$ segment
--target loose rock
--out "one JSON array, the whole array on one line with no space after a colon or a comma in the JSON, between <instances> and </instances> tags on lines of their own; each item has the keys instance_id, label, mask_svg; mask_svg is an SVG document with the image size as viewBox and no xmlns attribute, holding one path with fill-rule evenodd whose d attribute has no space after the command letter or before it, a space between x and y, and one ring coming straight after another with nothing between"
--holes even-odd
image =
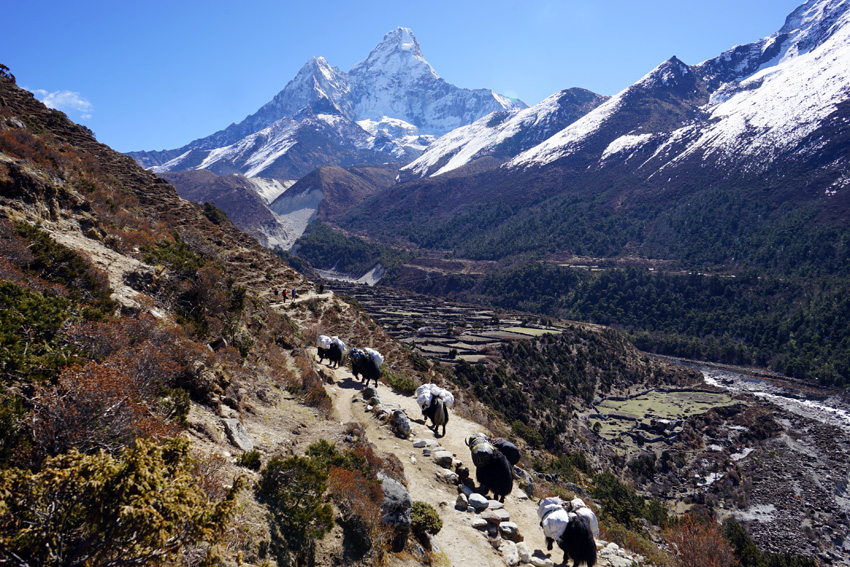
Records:
<instances>
[{"instance_id":1,"label":"loose rock","mask_svg":"<svg viewBox=\"0 0 850 567\"><path fill-rule=\"evenodd\" d=\"M244 452L248 452L254 450L254 444L241 422L237 419L224 419L223 421L226 433L230 441L241 450Z\"/></svg>"},{"instance_id":2,"label":"loose rock","mask_svg":"<svg viewBox=\"0 0 850 567\"><path fill-rule=\"evenodd\" d=\"M498 514L491 510L487 509L480 513L480 518L485 520L489 523L498 526L502 520Z\"/></svg>"},{"instance_id":3,"label":"loose rock","mask_svg":"<svg viewBox=\"0 0 850 567\"><path fill-rule=\"evenodd\" d=\"M455 507L456 509L465 511L469 506L467 497L463 493L459 494L456 500Z\"/></svg>"},{"instance_id":4,"label":"loose rock","mask_svg":"<svg viewBox=\"0 0 850 567\"><path fill-rule=\"evenodd\" d=\"M499 549L507 565L512 566L518 565L520 561L520 557L515 543L511 541L503 541Z\"/></svg>"},{"instance_id":5,"label":"loose rock","mask_svg":"<svg viewBox=\"0 0 850 567\"><path fill-rule=\"evenodd\" d=\"M469 502L472 507L476 509L476 511L481 511L487 509L489 505L489 503L487 499L481 495L476 493L471 493L473 494L468 495Z\"/></svg>"},{"instance_id":6,"label":"loose rock","mask_svg":"<svg viewBox=\"0 0 850 567\"><path fill-rule=\"evenodd\" d=\"M503 538L512 542L517 543L524 539L519 532L519 527L515 522L506 521L499 524L500 533Z\"/></svg>"},{"instance_id":7,"label":"loose rock","mask_svg":"<svg viewBox=\"0 0 850 567\"><path fill-rule=\"evenodd\" d=\"M447 469L451 468L453 460L453 454L448 451L443 450L432 453L433 458L436 463L440 466ZM451 474L456 476L455 472Z\"/></svg>"}]
</instances>

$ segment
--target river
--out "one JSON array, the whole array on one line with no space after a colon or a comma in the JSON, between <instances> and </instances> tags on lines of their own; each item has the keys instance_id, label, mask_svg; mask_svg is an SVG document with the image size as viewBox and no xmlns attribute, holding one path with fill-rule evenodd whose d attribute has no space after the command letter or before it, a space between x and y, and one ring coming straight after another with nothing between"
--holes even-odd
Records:
<instances>
[{"instance_id":1,"label":"river","mask_svg":"<svg viewBox=\"0 0 850 567\"><path fill-rule=\"evenodd\" d=\"M732 367L708 366L695 361L680 361L679 362L702 372L706 384L724 389L734 394L747 395L765 400L780 406L790 412L838 427L850 434L850 396L836 390L826 390L774 376L760 375L748 369L739 369Z\"/></svg>"}]
</instances>

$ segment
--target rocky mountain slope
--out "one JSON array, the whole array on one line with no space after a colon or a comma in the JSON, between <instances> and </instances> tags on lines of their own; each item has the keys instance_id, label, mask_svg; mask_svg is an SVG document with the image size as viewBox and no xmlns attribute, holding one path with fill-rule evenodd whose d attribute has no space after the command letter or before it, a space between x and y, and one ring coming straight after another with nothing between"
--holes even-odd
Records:
<instances>
[{"instance_id":1,"label":"rocky mountain slope","mask_svg":"<svg viewBox=\"0 0 850 567\"><path fill-rule=\"evenodd\" d=\"M71 123L62 113L45 108L4 73L0 74L0 275L2 369L0 451L0 554L47 565L41 538L65 537L76 543L90 533L90 523L128 512L121 494L112 495L120 505L89 514L88 504L114 502L97 493L110 483L90 483L67 464L78 457L105 474L129 464L132 452L151 446L140 440L176 436L189 442L188 449L157 454L168 462L161 466L144 459L132 461L137 472L167 487L183 489L182 496L150 504L140 515L165 506L193 505L193 521L209 523L182 530L163 553L174 561L217 557L222 564L288 564L305 551L315 555L317 565L422 564L439 555L442 540L458 562L471 547L451 542L471 540L478 554L492 553L492 542L470 525L475 516L434 506L449 528L430 543L408 534L409 525L392 519L395 532L383 527L391 509L390 494L434 495L426 479L440 468L423 460L419 468L385 431L355 422L370 416L349 410L344 402L335 410L323 382L332 380L331 394L349 398L359 387L345 372L341 376L318 364L309 349L319 333L337 334L350 345L374 346L386 356L381 393L391 385L403 393L418 382L443 380L441 370L393 340L353 301L322 293L216 211L181 199L173 187L95 140L85 128ZM16 479L47 490L56 466L64 467L60 476L96 497L66 500L78 490L54 492L53 509L72 506L68 520L19 538L20 519L49 517ZM289 484L269 481L275 470L294 472L309 469L306 481L329 478L317 495L322 507L307 512L307 525L289 525L292 514L282 512ZM513 512L532 543L537 540L532 503L524 500ZM148 537L148 521L98 543L105 549L123 545L123 539ZM482 416L488 410L466 393L456 411ZM609 547L602 564L620 565L631 556ZM306 529L319 542L305 547L294 535ZM322 540L328 525L312 523L328 511L335 525ZM299 292L295 301L275 292L285 288ZM487 425L509 429L494 414ZM162 546L161 531L144 541ZM389 549L401 536L402 553ZM489 564L505 561L494 555Z\"/></svg>"},{"instance_id":2,"label":"rocky mountain slope","mask_svg":"<svg viewBox=\"0 0 850 567\"><path fill-rule=\"evenodd\" d=\"M793 216L812 229L841 225L846 215L848 142L847 111L850 106L847 74L850 39L850 4L841 0L810 0L790 15L781 31L755 44L740 46L696 66L672 57L637 82L540 143L514 156L497 170L462 169L479 155L476 149L490 147L491 128L466 128L439 141L409 169L432 177L399 184L340 222L347 231L363 226L367 217L375 221L362 233L392 239L404 238L421 247L454 250L457 255L474 259L496 259L530 251L591 256L639 255L689 264L726 265L758 259L760 266L784 264L776 238ZM709 232L704 228L716 211L718 228ZM529 108L516 117L537 111Z\"/></svg>"},{"instance_id":3,"label":"rocky mountain slope","mask_svg":"<svg viewBox=\"0 0 850 567\"><path fill-rule=\"evenodd\" d=\"M490 167L495 167L522 152L539 144L586 114L601 104L608 98L580 88L573 88L556 93L533 107L521 110L496 112L481 119L472 124L455 129L432 144L422 156L402 168L401 172L402 178L440 175L471 164L486 157L492 158Z\"/></svg>"},{"instance_id":4,"label":"rocky mountain slope","mask_svg":"<svg viewBox=\"0 0 850 567\"><path fill-rule=\"evenodd\" d=\"M405 162L419 155L433 138L497 110L525 107L524 103L510 100L485 89L472 90L456 87L441 79L426 60L412 31L406 28L399 28L388 33L366 58L345 74L322 58L314 58L268 103L243 121L178 149L130 153L140 164L157 172L193 169L208 169L220 174L239 172L245 175L295 179L322 165L376 164L394 160Z\"/></svg>"}]
</instances>

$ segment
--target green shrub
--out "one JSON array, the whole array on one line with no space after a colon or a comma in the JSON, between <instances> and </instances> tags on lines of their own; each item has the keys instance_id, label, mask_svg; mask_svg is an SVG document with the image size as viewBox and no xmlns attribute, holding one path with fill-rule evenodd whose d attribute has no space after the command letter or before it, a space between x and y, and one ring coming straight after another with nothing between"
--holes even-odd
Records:
<instances>
[{"instance_id":1,"label":"green shrub","mask_svg":"<svg viewBox=\"0 0 850 567\"><path fill-rule=\"evenodd\" d=\"M261 466L261 459L259 451L255 450L243 452L237 460L237 464L256 471L260 470Z\"/></svg>"},{"instance_id":2,"label":"green shrub","mask_svg":"<svg viewBox=\"0 0 850 567\"><path fill-rule=\"evenodd\" d=\"M0 563L15 565L65 566L70 565L170 565L188 545L197 550L213 543L225 532L235 509L235 499L244 484L239 479L221 502L211 502L200 486L194 463L189 454L189 442L182 439L171 440L162 445L139 439L134 448L125 450L118 459L103 452L87 455L73 451L47 460L39 472L16 469L0 470Z\"/></svg>"},{"instance_id":3,"label":"green shrub","mask_svg":"<svg viewBox=\"0 0 850 567\"><path fill-rule=\"evenodd\" d=\"M73 301L60 297L50 297L18 286L10 282L0 281L0 373L30 380L42 379L53 375L58 367L68 363L68 349L63 347L60 334L67 321L75 319Z\"/></svg>"},{"instance_id":4,"label":"green shrub","mask_svg":"<svg viewBox=\"0 0 850 567\"><path fill-rule=\"evenodd\" d=\"M258 492L266 504L273 520L271 526L272 534L271 549L277 556L279 564L311 565L315 554L315 538L321 538L332 529L334 524L332 507L327 501L326 495L328 472L319 460L308 457L295 456L283 460L274 456L261 471L261 478L258 484Z\"/></svg>"},{"instance_id":5,"label":"green shrub","mask_svg":"<svg viewBox=\"0 0 850 567\"><path fill-rule=\"evenodd\" d=\"M633 490L621 482L611 472L606 472L595 475L593 480L595 485L592 494L600 504L602 510L601 517L623 525L630 529L638 529L638 518L644 517L645 509L645 504L642 498Z\"/></svg>"},{"instance_id":6,"label":"green shrub","mask_svg":"<svg viewBox=\"0 0 850 567\"><path fill-rule=\"evenodd\" d=\"M187 245L178 238L173 241L160 241L154 246L141 248L144 255L144 260L151 264L160 264L172 271L186 275L190 275L205 265L206 261L197 254L191 251Z\"/></svg>"},{"instance_id":7,"label":"green shrub","mask_svg":"<svg viewBox=\"0 0 850 567\"><path fill-rule=\"evenodd\" d=\"M420 501L414 501L412 504L411 517L412 521L411 528L415 535L422 537L426 534L430 534L435 535L441 531L443 524L442 520L436 510L430 504Z\"/></svg>"},{"instance_id":8,"label":"green shrub","mask_svg":"<svg viewBox=\"0 0 850 567\"><path fill-rule=\"evenodd\" d=\"M543 444L543 439L540 433L531 427L516 419L511 425L513 432L518 436L524 439L532 448L540 448Z\"/></svg>"},{"instance_id":9,"label":"green shrub","mask_svg":"<svg viewBox=\"0 0 850 567\"><path fill-rule=\"evenodd\" d=\"M217 225L219 225L228 220L228 218L225 212L209 202L205 202L203 209L204 216L212 222Z\"/></svg>"},{"instance_id":10,"label":"green shrub","mask_svg":"<svg viewBox=\"0 0 850 567\"><path fill-rule=\"evenodd\" d=\"M404 373L395 371L385 366L382 370L382 375L389 386L401 393L406 394L410 394L414 393L418 385L414 379Z\"/></svg>"}]
</instances>

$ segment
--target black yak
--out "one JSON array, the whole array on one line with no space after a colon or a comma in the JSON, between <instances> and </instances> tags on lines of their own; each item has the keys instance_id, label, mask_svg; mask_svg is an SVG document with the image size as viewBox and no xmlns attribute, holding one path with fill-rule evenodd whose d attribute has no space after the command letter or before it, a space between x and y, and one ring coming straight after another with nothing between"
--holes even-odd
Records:
<instances>
[{"instance_id":1,"label":"black yak","mask_svg":"<svg viewBox=\"0 0 850 567\"><path fill-rule=\"evenodd\" d=\"M326 357L329 361L329 364L338 369L339 365L343 358L343 351L339 344L335 343L332 343L329 348L322 348L321 346L317 347L317 353L319 358L319 362L322 362Z\"/></svg>"},{"instance_id":2,"label":"black yak","mask_svg":"<svg viewBox=\"0 0 850 567\"><path fill-rule=\"evenodd\" d=\"M512 466L505 455L495 448L487 437L482 434L478 434L466 441L472 453L473 462L476 468L476 479L479 485L478 492L485 496L492 490L495 498L504 503L505 496L511 493L513 486L513 473Z\"/></svg>"},{"instance_id":3,"label":"black yak","mask_svg":"<svg viewBox=\"0 0 850 567\"><path fill-rule=\"evenodd\" d=\"M577 567L583 563L588 567L594 567L597 559L597 550L595 541L591 530L590 523L586 517L577 514L572 515L562 535L558 540L558 544L564 553L563 564L569 558L573 560L573 567Z\"/></svg>"},{"instance_id":4,"label":"black yak","mask_svg":"<svg viewBox=\"0 0 850 567\"><path fill-rule=\"evenodd\" d=\"M376 388L378 385L378 381L382 374L379 365L372 356L360 349L352 349L350 353L350 357L352 372L356 379L359 375L362 382L367 386L370 380L374 380Z\"/></svg>"},{"instance_id":5,"label":"black yak","mask_svg":"<svg viewBox=\"0 0 850 567\"><path fill-rule=\"evenodd\" d=\"M572 559L574 567L584 564L588 567L593 567L597 560L597 551L594 537L594 533L597 528L596 520L592 510L579 500L572 501L581 503L583 507L575 508L569 503L564 503L559 497L550 497L541 501L538 512L544 532L548 550L552 550L555 541L564 553L563 563L566 564L567 559Z\"/></svg>"},{"instance_id":6,"label":"black yak","mask_svg":"<svg viewBox=\"0 0 850 567\"><path fill-rule=\"evenodd\" d=\"M439 436L438 429L441 425L443 429L442 434L445 437L446 425L449 420L448 408L442 399L435 396L429 406L422 410L424 418L432 420L432 426L429 427L434 430L435 436Z\"/></svg>"}]
</instances>

